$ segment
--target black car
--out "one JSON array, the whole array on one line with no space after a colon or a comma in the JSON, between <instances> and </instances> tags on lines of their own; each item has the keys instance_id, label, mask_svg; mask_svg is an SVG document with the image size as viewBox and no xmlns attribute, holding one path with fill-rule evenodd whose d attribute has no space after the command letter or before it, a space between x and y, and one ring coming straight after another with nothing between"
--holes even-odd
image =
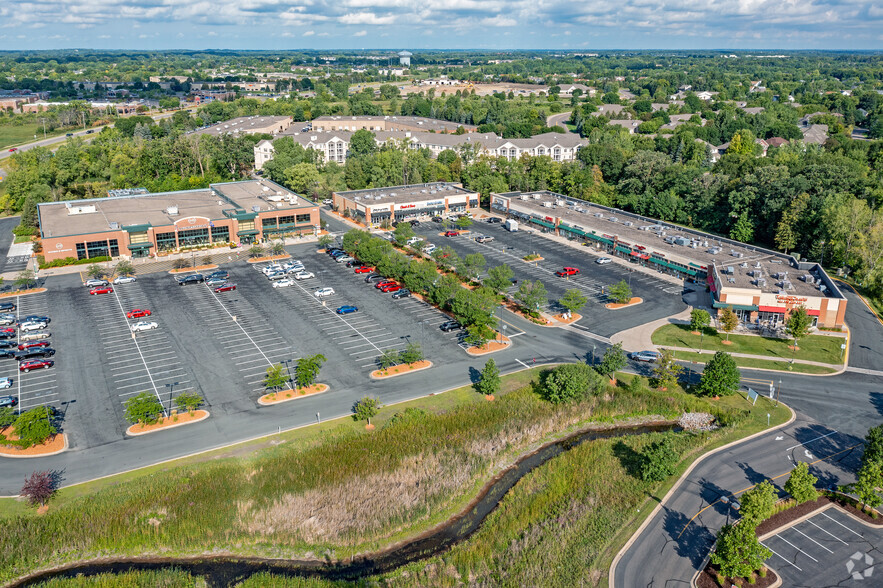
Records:
<instances>
[{"instance_id":1,"label":"black car","mask_svg":"<svg viewBox=\"0 0 883 588\"><path fill-rule=\"evenodd\" d=\"M411 221L407 221L411 224L412 227L416 227L420 226L420 222L417 220L409 220Z\"/></svg>"},{"instance_id":2,"label":"black car","mask_svg":"<svg viewBox=\"0 0 883 588\"><path fill-rule=\"evenodd\" d=\"M48 324L52 321L48 316L38 315L27 315L19 320L19 324L27 322L42 322Z\"/></svg>"},{"instance_id":3,"label":"black car","mask_svg":"<svg viewBox=\"0 0 883 588\"><path fill-rule=\"evenodd\" d=\"M18 344L16 340L11 338L9 339L0 339L0 349L9 348L17 348Z\"/></svg>"},{"instance_id":4,"label":"black car","mask_svg":"<svg viewBox=\"0 0 883 588\"><path fill-rule=\"evenodd\" d=\"M392 298L395 299L399 299L412 296L411 295L411 291L407 289L400 289L392 294Z\"/></svg>"},{"instance_id":5,"label":"black car","mask_svg":"<svg viewBox=\"0 0 883 588\"><path fill-rule=\"evenodd\" d=\"M351 268L363 267L365 265L364 263L357 260L354 260L346 262L346 267Z\"/></svg>"},{"instance_id":6,"label":"black car","mask_svg":"<svg viewBox=\"0 0 883 588\"><path fill-rule=\"evenodd\" d=\"M334 247L326 249L326 253L330 256L337 252L339 252L343 251L343 250L337 247Z\"/></svg>"},{"instance_id":7,"label":"black car","mask_svg":"<svg viewBox=\"0 0 883 588\"><path fill-rule=\"evenodd\" d=\"M15 349L0 349L0 359L7 358L16 358L17 352L18 354L17 345Z\"/></svg>"},{"instance_id":8,"label":"black car","mask_svg":"<svg viewBox=\"0 0 883 588\"><path fill-rule=\"evenodd\" d=\"M433 216L431 220L436 223L441 223L445 220L440 216Z\"/></svg>"},{"instance_id":9,"label":"black car","mask_svg":"<svg viewBox=\"0 0 883 588\"><path fill-rule=\"evenodd\" d=\"M502 219L501 219L497 217L491 217L489 218L488 218L487 222L491 224L498 224L502 222Z\"/></svg>"},{"instance_id":10,"label":"black car","mask_svg":"<svg viewBox=\"0 0 883 588\"><path fill-rule=\"evenodd\" d=\"M444 332L449 332L454 330L458 330L462 328L462 325L456 321L452 320L444 323L438 327Z\"/></svg>"},{"instance_id":11,"label":"black car","mask_svg":"<svg viewBox=\"0 0 883 588\"><path fill-rule=\"evenodd\" d=\"M30 359L43 357L47 358L53 356L56 352L53 348L47 347L36 347L34 348L26 349L15 353L14 357L20 361Z\"/></svg>"},{"instance_id":12,"label":"black car","mask_svg":"<svg viewBox=\"0 0 883 588\"><path fill-rule=\"evenodd\" d=\"M177 278L178 284L182 286L184 285L204 282L205 278L202 274L193 274L181 278Z\"/></svg>"},{"instance_id":13,"label":"black car","mask_svg":"<svg viewBox=\"0 0 883 588\"><path fill-rule=\"evenodd\" d=\"M18 333L14 331L11 332L7 331L0 331L0 340L17 339L18 335Z\"/></svg>"},{"instance_id":14,"label":"black car","mask_svg":"<svg viewBox=\"0 0 883 588\"><path fill-rule=\"evenodd\" d=\"M7 312L16 310L16 306L14 303L10 302L4 302L0 303L0 312Z\"/></svg>"},{"instance_id":15,"label":"black car","mask_svg":"<svg viewBox=\"0 0 883 588\"><path fill-rule=\"evenodd\" d=\"M222 279L227 280L229 277L229 272L225 270L217 270L207 275L205 279Z\"/></svg>"}]
</instances>

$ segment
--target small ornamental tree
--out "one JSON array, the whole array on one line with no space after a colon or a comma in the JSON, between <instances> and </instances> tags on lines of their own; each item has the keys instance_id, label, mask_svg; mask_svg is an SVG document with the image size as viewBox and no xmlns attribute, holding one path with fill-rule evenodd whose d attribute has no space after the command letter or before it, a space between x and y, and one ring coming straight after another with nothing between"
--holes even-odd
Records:
<instances>
[{"instance_id":1,"label":"small ornamental tree","mask_svg":"<svg viewBox=\"0 0 883 588\"><path fill-rule=\"evenodd\" d=\"M34 472L27 478L20 492L23 497L25 497L32 506L43 506L55 494L55 482L50 471Z\"/></svg>"},{"instance_id":2,"label":"small ornamental tree","mask_svg":"<svg viewBox=\"0 0 883 588\"><path fill-rule=\"evenodd\" d=\"M514 272L506 263L489 269L486 276L483 281L484 285L490 288L496 293L500 293L507 290L512 284L512 280L514 277Z\"/></svg>"},{"instance_id":3,"label":"small ornamental tree","mask_svg":"<svg viewBox=\"0 0 883 588\"><path fill-rule=\"evenodd\" d=\"M565 293L563 297L559 299L559 303L562 307L566 308L569 313L577 313L588 301L587 297L578 289L568 289Z\"/></svg>"},{"instance_id":4,"label":"small ornamental tree","mask_svg":"<svg viewBox=\"0 0 883 588\"><path fill-rule=\"evenodd\" d=\"M186 259L180 258L182 259L175 259L172 264L172 269L184 269L189 267L189 263Z\"/></svg>"},{"instance_id":5,"label":"small ornamental tree","mask_svg":"<svg viewBox=\"0 0 883 588\"><path fill-rule=\"evenodd\" d=\"M590 367L582 363L561 365L544 373L542 380L543 393L547 400L555 404L581 400L587 396L599 393L603 385L600 376Z\"/></svg>"},{"instance_id":6,"label":"small ornamental tree","mask_svg":"<svg viewBox=\"0 0 883 588\"><path fill-rule=\"evenodd\" d=\"M627 358L621 343L617 343L606 350L600 363L596 368L599 373L605 375L612 380L616 372L624 368L627 363Z\"/></svg>"},{"instance_id":7,"label":"small ornamental tree","mask_svg":"<svg viewBox=\"0 0 883 588\"><path fill-rule=\"evenodd\" d=\"M96 264L92 264L88 266L86 274L90 278L96 279L104 276L104 269L100 266Z\"/></svg>"},{"instance_id":8,"label":"small ornamental tree","mask_svg":"<svg viewBox=\"0 0 883 588\"><path fill-rule=\"evenodd\" d=\"M723 396L733 393L738 387L741 377L735 361L729 353L718 351L706 365L704 369L698 389L699 393L706 396Z\"/></svg>"},{"instance_id":9,"label":"small ornamental tree","mask_svg":"<svg viewBox=\"0 0 883 588\"><path fill-rule=\"evenodd\" d=\"M274 393L285 385L288 380L288 376L285 372L285 367L281 363L269 366L266 371L266 375L263 381L264 387L271 390Z\"/></svg>"},{"instance_id":10,"label":"small ornamental tree","mask_svg":"<svg viewBox=\"0 0 883 588\"><path fill-rule=\"evenodd\" d=\"M283 242L279 241L274 241L270 247L270 254L274 256L280 256L286 253L285 247Z\"/></svg>"},{"instance_id":11,"label":"small ornamental tree","mask_svg":"<svg viewBox=\"0 0 883 588\"><path fill-rule=\"evenodd\" d=\"M871 507L877 507L883 502L876 488L883 486L883 468L880 463L873 461L869 461L864 463L857 473L857 480L854 484L850 485L850 489L855 492L862 504Z\"/></svg>"},{"instance_id":12,"label":"small ornamental tree","mask_svg":"<svg viewBox=\"0 0 883 588\"><path fill-rule=\"evenodd\" d=\"M461 230L465 230L472 226L473 222L471 218L464 216L460 216L456 222L456 226Z\"/></svg>"},{"instance_id":13,"label":"small ornamental tree","mask_svg":"<svg viewBox=\"0 0 883 588\"><path fill-rule=\"evenodd\" d=\"M769 480L764 480L742 495L740 513L744 522L749 521L754 528L763 521L771 516L778 496L776 488L771 484Z\"/></svg>"},{"instance_id":14,"label":"small ornamental tree","mask_svg":"<svg viewBox=\"0 0 883 588\"><path fill-rule=\"evenodd\" d=\"M684 368L675 361L674 354L671 350L666 349L662 349L653 370L652 386L662 389L674 388L677 384L678 376L683 372Z\"/></svg>"},{"instance_id":15,"label":"small ornamental tree","mask_svg":"<svg viewBox=\"0 0 883 588\"><path fill-rule=\"evenodd\" d=\"M548 295L544 284L538 280L532 282L529 280L525 280L520 285L514 297L524 308L530 314L537 314L541 305L547 301Z\"/></svg>"},{"instance_id":16,"label":"small ornamental tree","mask_svg":"<svg viewBox=\"0 0 883 588\"><path fill-rule=\"evenodd\" d=\"M614 303L625 304L631 301L633 294L629 285L624 280L612 285L607 288L608 295Z\"/></svg>"},{"instance_id":17,"label":"small ornamental tree","mask_svg":"<svg viewBox=\"0 0 883 588\"><path fill-rule=\"evenodd\" d=\"M16 417L13 407L2 407L0 410L0 431L6 428L15 423Z\"/></svg>"},{"instance_id":18,"label":"small ornamental tree","mask_svg":"<svg viewBox=\"0 0 883 588\"><path fill-rule=\"evenodd\" d=\"M362 420L366 421L370 426L370 418L373 418L379 412L381 405L377 399L369 397L364 397L353 405L353 418L357 421Z\"/></svg>"},{"instance_id":19,"label":"small ornamental tree","mask_svg":"<svg viewBox=\"0 0 883 588\"><path fill-rule=\"evenodd\" d=\"M133 275L137 272L134 266L129 260L122 260L116 264L114 270L117 275L122 276L128 276Z\"/></svg>"},{"instance_id":20,"label":"small ornamental tree","mask_svg":"<svg viewBox=\"0 0 883 588\"><path fill-rule=\"evenodd\" d=\"M786 333L794 339L794 348L798 350L798 340L806 336L808 333L812 320L808 314L805 307L801 305L790 313L789 317L786 321L785 328Z\"/></svg>"},{"instance_id":21,"label":"small ornamental tree","mask_svg":"<svg viewBox=\"0 0 883 588\"><path fill-rule=\"evenodd\" d=\"M793 470L784 486L784 490L793 497L798 504L818 499L818 494L815 485L818 479L809 472L809 465L805 462L799 462Z\"/></svg>"},{"instance_id":22,"label":"small ornamental tree","mask_svg":"<svg viewBox=\"0 0 883 588\"><path fill-rule=\"evenodd\" d=\"M646 482L658 482L675 473L677 464L679 460L679 454L674 449L670 438L666 436L661 440L650 445L642 454L641 458L640 475L642 480Z\"/></svg>"},{"instance_id":23,"label":"small ornamental tree","mask_svg":"<svg viewBox=\"0 0 883 588\"><path fill-rule=\"evenodd\" d=\"M15 434L19 438L17 445L24 448L30 447L44 443L50 437L58 432L51 422L51 418L54 411L51 407L45 406L39 406L21 413L14 422Z\"/></svg>"},{"instance_id":24,"label":"small ornamental tree","mask_svg":"<svg viewBox=\"0 0 883 588\"><path fill-rule=\"evenodd\" d=\"M378 358L378 363L381 369L386 369L401 363L400 355L399 351L392 349L385 349Z\"/></svg>"},{"instance_id":25,"label":"small ornamental tree","mask_svg":"<svg viewBox=\"0 0 883 588\"><path fill-rule=\"evenodd\" d=\"M34 271L26 269L19 273L16 277L14 281L15 287L20 290L26 289L30 287L35 281Z\"/></svg>"},{"instance_id":26,"label":"small ornamental tree","mask_svg":"<svg viewBox=\"0 0 883 588\"><path fill-rule=\"evenodd\" d=\"M155 395L145 391L129 399L124 403L126 420L134 424L155 424L163 412L163 408L160 402Z\"/></svg>"},{"instance_id":27,"label":"small ornamental tree","mask_svg":"<svg viewBox=\"0 0 883 588\"><path fill-rule=\"evenodd\" d=\"M323 363L327 360L325 356L321 354L317 354L304 357L299 360L295 369L295 381L298 387L308 387L313 385L318 377Z\"/></svg>"},{"instance_id":28,"label":"small ornamental tree","mask_svg":"<svg viewBox=\"0 0 883 588\"><path fill-rule=\"evenodd\" d=\"M424 354L419 344L413 343L408 343L405 349L400 352L399 357L402 362L406 364L411 364L419 362L424 359Z\"/></svg>"},{"instance_id":29,"label":"small ornamental tree","mask_svg":"<svg viewBox=\"0 0 883 588\"><path fill-rule=\"evenodd\" d=\"M721 329L725 331L727 335L726 340L729 341L729 334L739 325L739 319L735 312L729 306L720 313L719 320L721 327Z\"/></svg>"},{"instance_id":30,"label":"small ornamental tree","mask_svg":"<svg viewBox=\"0 0 883 588\"><path fill-rule=\"evenodd\" d=\"M415 236L415 232L412 226L409 222L400 222L393 232L394 238L397 244L401 246L405 245L407 241Z\"/></svg>"},{"instance_id":31,"label":"small ornamental tree","mask_svg":"<svg viewBox=\"0 0 883 588\"><path fill-rule=\"evenodd\" d=\"M478 380L472 385L477 392L487 396L498 394L501 384L500 373L493 358L489 359L482 370Z\"/></svg>"},{"instance_id":32,"label":"small ornamental tree","mask_svg":"<svg viewBox=\"0 0 883 588\"><path fill-rule=\"evenodd\" d=\"M175 402L178 408L182 410L186 410L187 412L191 413L200 407L204 402L203 398L198 394L194 392L184 392L175 397Z\"/></svg>"},{"instance_id":33,"label":"small ornamental tree","mask_svg":"<svg viewBox=\"0 0 883 588\"><path fill-rule=\"evenodd\" d=\"M690 326L692 331L700 331L708 327L710 323L710 315L705 309L693 309L690 314Z\"/></svg>"},{"instance_id":34,"label":"small ornamental tree","mask_svg":"<svg viewBox=\"0 0 883 588\"><path fill-rule=\"evenodd\" d=\"M870 428L865 438L865 446L862 458L862 463L867 463L873 461L883 464L883 424Z\"/></svg>"},{"instance_id":35,"label":"small ornamental tree","mask_svg":"<svg viewBox=\"0 0 883 588\"><path fill-rule=\"evenodd\" d=\"M772 552L761 545L755 533L755 526L742 522L736 525L724 525L718 534L715 551L711 556L711 562L719 567L722 575L729 578L748 577L756 570L760 569L766 559L772 556Z\"/></svg>"},{"instance_id":36,"label":"small ornamental tree","mask_svg":"<svg viewBox=\"0 0 883 588\"><path fill-rule=\"evenodd\" d=\"M328 234L324 234L318 237L318 244L322 249L326 249L334 242L334 238Z\"/></svg>"},{"instance_id":37,"label":"small ornamental tree","mask_svg":"<svg viewBox=\"0 0 883 588\"><path fill-rule=\"evenodd\" d=\"M262 257L265 252L263 247L259 243L255 243L248 249L248 253L251 258L255 258Z\"/></svg>"}]
</instances>

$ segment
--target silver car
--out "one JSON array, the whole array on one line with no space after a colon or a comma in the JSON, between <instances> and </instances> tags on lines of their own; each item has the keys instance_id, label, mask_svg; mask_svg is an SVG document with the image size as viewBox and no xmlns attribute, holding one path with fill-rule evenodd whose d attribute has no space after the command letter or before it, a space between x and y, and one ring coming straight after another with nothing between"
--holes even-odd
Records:
<instances>
[{"instance_id":1,"label":"silver car","mask_svg":"<svg viewBox=\"0 0 883 588\"><path fill-rule=\"evenodd\" d=\"M119 276L113 280L113 284L117 285L120 284L132 283L137 281L137 278L133 276Z\"/></svg>"},{"instance_id":2,"label":"silver car","mask_svg":"<svg viewBox=\"0 0 883 588\"><path fill-rule=\"evenodd\" d=\"M83 284L88 287L97 287L106 286L110 284L107 280L98 278L90 278Z\"/></svg>"},{"instance_id":3,"label":"silver car","mask_svg":"<svg viewBox=\"0 0 883 588\"><path fill-rule=\"evenodd\" d=\"M30 322L25 322L20 325L21 332L38 331L46 328L48 324L44 322L28 321Z\"/></svg>"},{"instance_id":4,"label":"silver car","mask_svg":"<svg viewBox=\"0 0 883 588\"><path fill-rule=\"evenodd\" d=\"M21 333L20 338L22 342L28 341L32 341L48 339L50 337L50 333L42 331L33 331L31 332Z\"/></svg>"},{"instance_id":5,"label":"silver car","mask_svg":"<svg viewBox=\"0 0 883 588\"><path fill-rule=\"evenodd\" d=\"M11 388L13 383L12 378L8 377L4 377L0 378L0 389L6 389Z\"/></svg>"}]
</instances>

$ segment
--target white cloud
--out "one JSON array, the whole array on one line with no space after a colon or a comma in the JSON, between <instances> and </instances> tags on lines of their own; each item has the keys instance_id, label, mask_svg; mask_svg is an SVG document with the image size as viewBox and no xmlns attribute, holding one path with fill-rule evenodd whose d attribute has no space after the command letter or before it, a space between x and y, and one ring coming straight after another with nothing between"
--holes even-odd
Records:
<instances>
[{"instance_id":1,"label":"white cloud","mask_svg":"<svg viewBox=\"0 0 883 588\"><path fill-rule=\"evenodd\" d=\"M362 37L367 35L367 31L366 30L362 30L357 32L352 35L354 37Z\"/></svg>"},{"instance_id":2,"label":"white cloud","mask_svg":"<svg viewBox=\"0 0 883 588\"><path fill-rule=\"evenodd\" d=\"M302 36L306 37L315 35L316 34L315 31L311 30L307 30L309 31L304 32Z\"/></svg>"},{"instance_id":3,"label":"white cloud","mask_svg":"<svg viewBox=\"0 0 883 588\"><path fill-rule=\"evenodd\" d=\"M517 26L518 22L513 18L505 17L502 15L497 15L494 17L485 18L479 23L484 26L503 27L512 27Z\"/></svg>"},{"instance_id":4,"label":"white cloud","mask_svg":"<svg viewBox=\"0 0 883 588\"><path fill-rule=\"evenodd\" d=\"M365 13L349 13L341 16L339 20L342 24L353 25L385 25L392 24L396 21L395 16L391 15L379 17L373 12L367 12Z\"/></svg>"}]
</instances>

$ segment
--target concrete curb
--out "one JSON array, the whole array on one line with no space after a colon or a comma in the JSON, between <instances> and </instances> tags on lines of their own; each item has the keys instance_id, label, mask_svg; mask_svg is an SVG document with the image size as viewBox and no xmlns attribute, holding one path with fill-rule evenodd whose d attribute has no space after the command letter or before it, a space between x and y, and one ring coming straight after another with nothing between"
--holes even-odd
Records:
<instances>
[{"instance_id":1,"label":"concrete curb","mask_svg":"<svg viewBox=\"0 0 883 588\"><path fill-rule=\"evenodd\" d=\"M61 449L48 453L32 455L20 455L8 454L0 452L0 458L23 459L28 459L39 458L57 455L68 450L69 448L68 435L61 433L64 443L63 447Z\"/></svg>"},{"instance_id":2,"label":"concrete curb","mask_svg":"<svg viewBox=\"0 0 883 588\"><path fill-rule=\"evenodd\" d=\"M210 414L207 410L199 409L206 413L203 416L197 419L179 423L171 424L171 425L147 431L137 432L133 432L131 429L137 425L133 425L126 429L125 435L135 437L160 432L179 427L199 423L209 418Z\"/></svg>"},{"instance_id":3,"label":"concrete curb","mask_svg":"<svg viewBox=\"0 0 883 588\"><path fill-rule=\"evenodd\" d=\"M406 372L396 373L384 376L375 376L375 372L383 371L381 370L373 370L369 376L370 380L385 380L396 377L402 376L432 368L434 364L427 359L428 365L419 368L407 370Z\"/></svg>"},{"instance_id":4,"label":"concrete curb","mask_svg":"<svg viewBox=\"0 0 883 588\"><path fill-rule=\"evenodd\" d=\"M265 401L264 398L270 394L262 396L258 399L258 404L262 406L272 406L295 400L314 396L325 393L330 390L330 386L321 383L316 385L325 387L319 391L308 394L295 394L288 398L283 398L272 401ZM283 390L275 394L280 394L286 391ZM292 391L296 393L296 390Z\"/></svg>"},{"instance_id":5,"label":"concrete curb","mask_svg":"<svg viewBox=\"0 0 883 588\"><path fill-rule=\"evenodd\" d=\"M680 488L692 471L708 458L720 452L768 433L788 426L796 420L796 413L791 407L780 402L781 405L789 409L791 416L789 420L777 426L765 429L749 436L732 442L701 455L692 463L646 518L641 525L616 555L611 563L609 575L609 588L615 588L615 569L622 556L628 550L647 527L674 492Z\"/></svg>"}]
</instances>

